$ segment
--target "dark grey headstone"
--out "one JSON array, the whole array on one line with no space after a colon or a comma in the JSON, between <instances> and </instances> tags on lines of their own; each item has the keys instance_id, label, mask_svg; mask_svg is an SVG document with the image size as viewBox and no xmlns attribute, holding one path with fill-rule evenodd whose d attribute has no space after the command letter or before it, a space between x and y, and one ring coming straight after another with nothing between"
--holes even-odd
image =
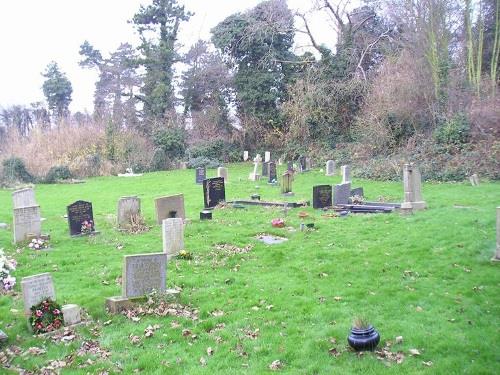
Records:
<instances>
[{"instance_id":1,"label":"dark grey headstone","mask_svg":"<svg viewBox=\"0 0 500 375\"><path fill-rule=\"evenodd\" d=\"M349 197L350 197L351 188L351 184L352 183L348 182L346 183L334 185L334 189L333 204L335 205L344 204L348 204Z\"/></svg>"},{"instance_id":2,"label":"dark grey headstone","mask_svg":"<svg viewBox=\"0 0 500 375\"><path fill-rule=\"evenodd\" d=\"M68 222L70 230L70 235L74 236L82 234L82 225L85 221L91 224L91 232L95 231L95 225L93 216L92 203L84 201L77 201L67 207L67 214Z\"/></svg>"},{"instance_id":3,"label":"dark grey headstone","mask_svg":"<svg viewBox=\"0 0 500 375\"><path fill-rule=\"evenodd\" d=\"M216 206L221 202L225 202L225 192L224 177L215 177L217 178L205 179L203 182L204 204L205 208L212 208Z\"/></svg>"},{"instance_id":4,"label":"dark grey headstone","mask_svg":"<svg viewBox=\"0 0 500 375\"><path fill-rule=\"evenodd\" d=\"M269 174L269 164L268 162L264 162L262 165L262 176L268 176Z\"/></svg>"},{"instance_id":5,"label":"dark grey headstone","mask_svg":"<svg viewBox=\"0 0 500 375\"><path fill-rule=\"evenodd\" d=\"M277 180L277 175L276 164L275 162L272 162L268 163L269 168L268 169L269 178L268 181L269 183L276 182Z\"/></svg>"},{"instance_id":6,"label":"dark grey headstone","mask_svg":"<svg viewBox=\"0 0 500 375\"><path fill-rule=\"evenodd\" d=\"M364 192L363 187L359 187L351 190L350 195L351 196L355 196L364 197Z\"/></svg>"},{"instance_id":7,"label":"dark grey headstone","mask_svg":"<svg viewBox=\"0 0 500 375\"><path fill-rule=\"evenodd\" d=\"M313 187L313 208L317 209L319 208L332 207L332 185L319 185Z\"/></svg>"},{"instance_id":8,"label":"dark grey headstone","mask_svg":"<svg viewBox=\"0 0 500 375\"><path fill-rule=\"evenodd\" d=\"M300 156L299 159L299 163L300 171L303 172L307 170L306 157L304 156Z\"/></svg>"},{"instance_id":9,"label":"dark grey headstone","mask_svg":"<svg viewBox=\"0 0 500 375\"><path fill-rule=\"evenodd\" d=\"M206 168L204 167L198 167L200 168L196 168L196 182L197 184L201 184L204 182L202 181L206 179Z\"/></svg>"}]
</instances>

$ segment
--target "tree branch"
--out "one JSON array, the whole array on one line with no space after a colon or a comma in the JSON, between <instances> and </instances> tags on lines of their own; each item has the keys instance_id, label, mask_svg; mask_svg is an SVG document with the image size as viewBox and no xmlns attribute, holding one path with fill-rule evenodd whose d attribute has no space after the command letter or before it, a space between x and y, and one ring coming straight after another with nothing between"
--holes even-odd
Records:
<instances>
[{"instance_id":1,"label":"tree branch","mask_svg":"<svg viewBox=\"0 0 500 375\"><path fill-rule=\"evenodd\" d=\"M296 13L298 17L299 16L303 20L306 30L304 33L308 34L309 37L314 48L321 54L321 52L322 52L320 47L316 42L312 34L308 24L306 18L304 14Z\"/></svg>"}]
</instances>

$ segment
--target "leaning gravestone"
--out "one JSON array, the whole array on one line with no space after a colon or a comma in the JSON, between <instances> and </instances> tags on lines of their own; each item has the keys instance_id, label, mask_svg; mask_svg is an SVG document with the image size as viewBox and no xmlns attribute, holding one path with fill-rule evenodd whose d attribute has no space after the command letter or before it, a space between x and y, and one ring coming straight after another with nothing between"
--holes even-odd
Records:
<instances>
[{"instance_id":1,"label":"leaning gravestone","mask_svg":"<svg viewBox=\"0 0 500 375\"><path fill-rule=\"evenodd\" d=\"M140 199L136 196L130 196L126 197L121 197L118 202L117 213L117 224L119 228L123 228L131 224L131 220L133 216L139 215L141 210Z\"/></svg>"},{"instance_id":2,"label":"leaning gravestone","mask_svg":"<svg viewBox=\"0 0 500 375\"><path fill-rule=\"evenodd\" d=\"M27 188L23 189L17 190L12 193L13 205L14 209L22 207L32 206L36 206L38 205L35 198L35 194L33 189L31 188Z\"/></svg>"},{"instance_id":3,"label":"leaning gravestone","mask_svg":"<svg viewBox=\"0 0 500 375\"><path fill-rule=\"evenodd\" d=\"M157 223L161 225L164 219L171 218L178 218L185 219L185 213L184 198L183 194L177 194L177 195L161 197L155 199L155 207Z\"/></svg>"},{"instance_id":4,"label":"leaning gravestone","mask_svg":"<svg viewBox=\"0 0 500 375\"><path fill-rule=\"evenodd\" d=\"M184 224L182 219L178 218L171 218L163 220L162 230L163 238L163 252L167 254L169 258L178 255L180 250L183 250L184 246Z\"/></svg>"},{"instance_id":5,"label":"leaning gravestone","mask_svg":"<svg viewBox=\"0 0 500 375\"><path fill-rule=\"evenodd\" d=\"M206 177L206 168L204 167L199 167L197 168L196 169L196 184L201 184Z\"/></svg>"},{"instance_id":6,"label":"leaning gravestone","mask_svg":"<svg viewBox=\"0 0 500 375\"><path fill-rule=\"evenodd\" d=\"M401 208L404 209L421 210L427 208L426 202L423 200L421 192L421 176L418 168L412 164L405 164L403 170L404 201L401 205Z\"/></svg>"},{"instance_id":7,"label":"leaning gravestone","mask_svg":"<svg viewBox=\"0 0 500 375\"><path fill-rule=\"evenodd\" d=\"M326 176L331 176L335 175L335 161L331 160L328 160L326 163Z\"/></svg>"},{"instance_id":8,"label":"leaning gravestone","mask_svg":"<svg viewBox=\"0 0 500 375\"><path fill-rule=\"evenodd\" d=\"M23 296L24 306L24 311L25 315L29 316L31 307L38 304L45 299L49 298L55 301L56 297L53 281L50 273L43 273L39 274L22 278L21 283L21 287Z\"/></svg>"},{"instance_id":9,"label":"leaning gravestone","mask_svg":"<svg viewBox=\"0 0 500 375\"><path fill-rule=\"evenodd\" d=\"M313 208L315 209L328 207L332 207L332 185L319 185L313 187Z\"/></svg>"},{"instance_id":10,"label":"leaning gravestone","mask_svg":"<svg viewBox=\"0 0 500 375\"><path fill-rule=\"evenodd\" d=\"M155 253L151 254L131 255L124 256L124 261L122 279L122 297L130 298L143 296L153 291L164 292L166 285L166 278L167 254L163 253Z\"/></svg>"},{"instance_id":11,"label":"leaning gravestone","mask_svg":"<svg viewBox=\"0 0 500 375\"><path fill-rule=\"evenodd\" d=\"M92 203L85 201L77 201L67 207L67 215L70 232L70 236L76 236L90 233L95 232L95 225L93 215ZM86 222L88 226L88 231L83 231L82 233L82 228Z\"/></svg>"},{"instance_id":12,"label":"leaning gravestone","mask_svg":"<svg viewBox=\"0 0 500 375\"><path fill-rule=\"evenodd\" d=\"M15 208L13 211L13 227L14 243L22 242L26 240L30 237L41 237L41 227L40 206L25 206L23 207Z\"/></svg>"},{"instance_id":13,"label":"leaning gravestone","mask_svg":"<svg viewBox=\"0 0 500 375\"><path fill-rule=\"evenodd\" d=\"M277 176L276 163L274 162L269 162L268 165L268 173L269 177L268 181L269 183L273 183L277 181Z\"/></svg>"},{"instance_id":14,"label":"leaning gravestone","mask_svg":"<svg viewBox=\"0 0 500 375\"><path fill-rule=\"evenodd\" d=\"M343 184L350 182L350 166L348 165L343 165L342 167L341 165L342 183Z\"/></svg>"},{"instance_id":15,"label":"leaning gravestone","mask_svg":"<svg viewBox=\"0 0 500 375\"><path fill-rule=\"evenodd\" d=\"M288 171L282 175L281 188L281 193L285 195L293 195L292 190L293 173L291 173Z\"/></svg>"},{"instance_id":16,"label":"leaning gravestone","mask_svg":"<svg viewBox=\"0 0 500 375\"><path fill-rule=\"evenodd\" d=\"M348 204L348 203L350 196L351 188L351 184L352 183L348 182L346 183L338 184L334 186L333 203L335 205L337 205Z\"/></svg>"},{"instance_id":17,"label":"leaning gravestone","mask_svg":"<svg viewBox=\"0 0 500 375\"><path fill-rule=\"evenodd\" d=\"M205 208L212 208L216 206L220 203L225 201L225 188L224 179L220 177L203 180L204 205Z\"/></svg>"},{"instance_id":18,"label":"leaning gravestone","mask_svg":"<svg viewBox=\"0 0 500 375\"><path fill-rule=\"evenodd\" d=\"M217 177L219 177L224 178L225 182L228 182L228 169L224 167L219 167L217 170Z\"/></svg>"},{"instance_id":19,"label":"leaning gravestone","mask_svg":"<svg viewBox=\"0 0 500 375\"><path fill-rule=\"evenodd\" d=\"M264 162L262 165L262 176L268 176L269 174L269 164L268 162Z\"/></svg>"}]
</instances>

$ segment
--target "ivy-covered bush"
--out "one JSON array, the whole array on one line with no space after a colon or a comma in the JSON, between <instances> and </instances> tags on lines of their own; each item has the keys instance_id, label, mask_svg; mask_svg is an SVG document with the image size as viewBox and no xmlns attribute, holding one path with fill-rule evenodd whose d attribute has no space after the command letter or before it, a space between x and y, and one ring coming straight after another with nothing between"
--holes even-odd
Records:
<instances>
[{"instance_id":1,"label":"ivy-covered bush","mask_svg":"<svg viewBox=\"0 0 500 375\"><path fill-rule=\"evenodd\" d=\"M219 160L225 162L234 162L241 161L241 157L242 153L239 147L231 143L225 141L221 139L216 140L192 146L189 150L190 157L194 159L202 157L211 160Z\"/></svg>"},{"instance_id":2,"label":"ivy-covered bush","mask_svg":"<svg viewBox=\"0 0 500 375\"><path fill-rule=\"evenodd\" d=\"M57 182L59 180L67 180L72 178L73 176L69 168L68 167L63 165L64 166L55 166L51 168L50 169L47 174L44 180L45 183L49 183L49 184Z\"/></svg>"},{"instance_id":3,"label":"ivy-covered bush","mask_svg":"<svg viewBox=\"0 0 500 375\"><path fill-rule=\"evenodd\" d=\"M11 182L18 181L26 183L31 183L36 181L33 175L29 173L24 162L21 158L16 157L12 157L7 159L2 162L3 170L3 178L7 181Z\"/></svg>"}]
</instances>

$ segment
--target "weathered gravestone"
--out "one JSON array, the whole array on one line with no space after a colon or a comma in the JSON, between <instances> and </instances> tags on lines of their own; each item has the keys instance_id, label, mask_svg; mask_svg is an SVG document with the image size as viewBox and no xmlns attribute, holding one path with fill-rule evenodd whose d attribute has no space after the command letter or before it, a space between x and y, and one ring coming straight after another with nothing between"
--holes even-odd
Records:
<instances>
[{"instance_id":1,"label":"weathered gravestone","mask_svg":"<svg viewBox=\"0 0 500 375\"><path fill-rule=\"evenodd\" d=\"M288 171L282 175L281 188L281 193L285 195L293 195L292 190L293 173L291 173Z\"/></svg>"},{"instance_id":2,"label":"weathered gravestone","mask_svg":"<svg viewBox=\"0 0 500 375\"><path fill-rule=\"evenodd\" d=\"M14 243L21 242L27 240L31 237L41 237L41 227L40 206L25 206L23 207L15 208L13 211L13 227Z\"/></svg>"},{"instance_id":3,"label":"weathered gravestone","mask_svg":"<svg viewBox=\"0 0 500 375\"><path fill-rule=\"evenodd\" d=\"M350 182L350 166L348 165L343 165L342 167L341 165L342 183L343 184Z\"/></svg>"},{"instance_id":4,"label":"weathered gravestone","mask_svg":"<svg viewBox=\"0 0 500 375\"><path fill-rule=\"evenodd\" d=\"M492 259L493 261L497 261L500 262L500 207L497 207L496 210L496 251L495 255Z\"/></svg>"},{"instance_id":5,"label":"weathered gravestone","mask_svg":"<svg viewBox=\"0 0 500 375\"><path fill-rule=\"evenodd\" d=\"M270 152L269 151L265 151L265 155L264 162L266 162L266 163L271 161L271 160Z\"/></svg>"},{"instance_id":6,"label":"weathered gravestone","mask_svg":"<svg viewBox=\"0 0 500 375\"><path fill-rule=\"evenodd\" d=\"M305 156L300 156L298 162L299 162L299 166L300 172L304 172L307 171L306 158Z\"/></svg>"},{"instance_id":7,"label":"weathered gravestone","mask_svg":"<svg viewBox=\"0 0 500 375\"><path fill-rule=\"evenodd\" d=\"M249 153L248 151L244 151L243 156L243 160L246 161L247 161L249 157Z\"/></svg>"},{"instance_id":8,"label":"weathered gravestone","mask_svg":"<svg viewBox=\"0 0 500 375\"><path fill-rule=\"evenodd\" d=\"M217 170L217 177L224 178L224 181L227 182L228 182L228 169L224 167L219 167Z\"/></svg>"},{"instance_id":9,"label":"weathered gravestone","mask_svg":"<svg viewBox=\"0 0 500 375\"><path fill-rule=\"evenodd\" d=\"M204 205L205 208L212 208L216 206L220 203L225 201L225 188L224 179L220 177L215 178L207 179L203 181Z\"/></svg>"},{"instance_id":10,"label":"weathered gravestone","mask_svg":"<svg viewBox=\"0 0 500 375\"><path fill-rule=\"evenodd\" d=\"M118 202L117 213L117 224L119 228L123 228L131 224L132 217L139 215L141 211L141 207L140 200L137 196L128 196L126 197L121 197Z\"/></svg>"},{"instance_id":11,"label":"weathered gravestone","mask_svg":"<svg viewBox=\"0 0 500 375\"><path fill-rule=\"evenodd\" d=\"M308 157L307 156L305 160L306 164L306 171L308 171L312 169L312 162L310 158Z\"/></svg>"},{"instance_id":12,"label":"weathered gravestone","mask_svg":"<svg viewBox=\"0 0 500 375\"><path fill-rule=\"evenodd\" d=\"M268 162L264 162L262 165L262 176L268 176L269 174L268 170L269 168L269 164Z\"/></svg>"},{"instance_id":13,"label":"weathered gravestone","mask_svg":"<svg viewBox=\"0 0 500 375\"><path fill-rule=\"evenodd\" d=\"M260 179L260 175L257 173L259 165L262 160L260 154L257 154L253 161L254 161L254 168L253 172L249 174L249 179L252 181L256 181Z\"/></svg>"},{"instance_id":14,"label":"weathered gravestone","mask_svg":"<svg viewBox=\"0 0 500 375\"><path fill-rule=\"evenodd\" d=\"M334 186L333 203L335 205L337 205L348 204L348 203L350 196L351 188L351 184L352 183L348 182L346 183L338 184Z\"/></svg>"},{"instance_id":15,"label":"weathered gravestone","mask_svg":"<svg viewBox=\"0 0 500 375\"><path fill-rule=\"evenodd\" d=\"M196 183L198 184L202 184L203 180L206 179L206 168L204 167L199 167L197 168L196 169Z\"/></svg>"},{"instance_id":16,"label":"weathered gravestone","mask_svg":"<svg viewBox=\"0 0 500 375\"><path fill-rule=\"evenodd\" d=\"M480 184L479 178L477 174L474 174L469 177L469 180L472 186L479 186Z\"/></svg>"},{"instance_id":17,"label":"weathered gravestone","mask_svg":"<svg viewBox=\"0 0 500 375\"><path fill-rule=\"evenodd\" d=\"M293 173L294 171L293 161L288 161L287 164L287 171Z\"/></svg>"},{"instance_id":18,"label":"weathered gravestone","mask_svg":"<svg viewBox=\"0 0 500 375\"><path fill-rule=\"evenodd\" d=\"M363 187L359 187L351 190L350 195L352 197L356 196L360 197L364 197L364 191Z\"/></svg>"},{"instance_id":19,"label":"weathered gravestone","mask_svg":"<svg viewBox=\"0 0 500 375\"><path fill-rule=\"evenodd\" d=\"M124 260L122 278L122 297L130 298L143 296L150 293L154 290L160 292L165 291L166 285L166 278L167 254L163 253L155 253L151 254L130 255L124 256Z\"/></svg>"},{"instance_id":20,"label":"weathered gravestone","mask_svg":"<svg viewBox=\"0 0 500 375\"><path fill-rule=\"evenodd\" d=\"M331 176L335 175L335 161L331 160L328 160L326 163L326 176Z\"/></svg>"},{"instance_id":21,"label":"weathered gravestone","mask_svg":"<svg viewBox=\"0 0 500 375\"><path fill-rule=\"evenodd\" d=\"M12 193L13 205L14 209L22 207L32 206L36 206L38 205L35 198L35 194L33 189L31 188L25 188L23 189L17 190Z\"/></svg>"},{"instance_id":22,"label":"weathered gravestone","mask_svg":"<svg viewBox=\"0 0 500 375\"><path fill-rule=\"evenodd\" d=\"M315 209L328 207L332 207L332 185L319 185L313 187L313 208Z\"/></svg>"},{"instance_id":23,"label":"weathered gravestone","mask_svg":"<svg viewBox=\"0 0 500 375\"><path fill-rule=\"evenodd\" d=\"M155 199L155 207L157 223L161 225L164 219L171 218L178 218L185 219L185 213L184 198L183 194L177 194L177 195L161 197Z\"/></svg>"},{"instance_id":24,"label":"weathered gravestone","mask_svg":"<svg viewBox=\"0 0 500 375\"><path fill-rule=\"evenodd\" d=\"M426 202L423 200L421 192L421 176L418 167L411 164L405 164L403 170L404 201L401 205L401 208L404 209L421 210L427 208Z\"/></svg>"},{"instance_id":25,"label":"weathered gravestone","mask_svg":"<svg viewBox=\"0 0 500 375\"><path fill-rule=\"evenodd\" d=\"M277 181L277 172L276 163L274 162L269 162L268 165L268 173L269 177L268 181L269 183L273 183Z\"/></svg>"},{"instance_id":26,"label":"weathered gravestone","mask_svg":"<svg viewBox=\"0 0 500 375\"><path fill-rule=\"evenodd\" d=\"M30 310L32 306L36 305L45 299L49 298L53 300L56 300L55 290L51 274L49 273L44 273L22 278L21 283L21 287L23 296L24 306L24 311L25 315L29 316L31 314Z\"/></svg>"},{"instance_id":27,"label":"weathered gravestone","mask_svg":"<svg viewBox=\"0 0 500 375\"><path fill-rule=\"evenodd\" d=\"M67 207L67 215L70 232L70 236L76 236L95 232L95 225L93 215L92 203L90 202L80 200L75 202Z\"/></svg>"},{"instance_id":28,"label":"weathered gravestone","mask_svg":"<svg viewBox=\"0 0 500 375\"><path fill-rule=\"evenodd\" d=\"M163 220L162 230L163 238L163 252L167 254L169 258L178 255L179 251L184 249L184 224L182 219L178 218L171 218Z\"/></svg>"}]
</instances>

